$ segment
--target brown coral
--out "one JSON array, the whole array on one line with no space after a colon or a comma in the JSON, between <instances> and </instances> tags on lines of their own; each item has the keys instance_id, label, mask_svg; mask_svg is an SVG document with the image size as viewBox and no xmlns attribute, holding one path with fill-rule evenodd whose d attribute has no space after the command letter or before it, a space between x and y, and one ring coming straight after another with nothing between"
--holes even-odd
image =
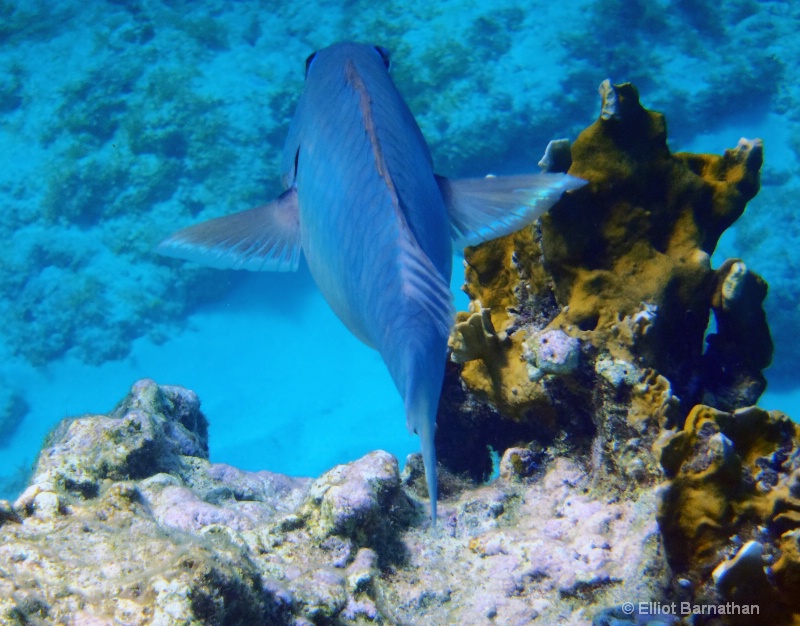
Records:
<instances>
[{"instance_id":1,"label":"brown coral","mask_svg":"<svg viewBox=\"0 0 800 626\"><path fill-rule=\"evenodd\" d=\"M762 152L761 140L743 141L722 156L669 153L664 116L642 108L634 86L604 84L601 89L604 100L601 116L573 143L569 173L589 180L589 185L565 196L536 226L467 250L466 293L490 311L490 326L509 338L488 350L474 350L459 374L467 392L453 392L456 372L449 370L436 438L443 462L455 468L469 468L464 458L481 459L480 445L507 450L500 470L521 480L534 480L537 468L563 453L583 460L594 489L625 497L667 479L661 490L658 518L670 562L680 580L678 595L693 602L747 601L761 603L763 620L790 624L798 610L795 594L800 575L800 431L786 416L753 407L766 385L762 370L769 365L773 347L762 306L768 286L739 259L730 259L714 270L709 260L722 233L741 215L748 200L758 192ZM559 355L569 367L540 367L538 350L544 337L576 340L580 354ZM487 342L485 332L473 342Z\"/></svg>"},{"instance_id":2,"label":"brown coral","mask_svg":"<svg viewBox=\"0 0 800 626\"><path fill-rule=\"evenodd\" d=\"M485 309L480 320L508 340L486 348L487 333L473 333L475 346L460 345L461 378L470 392L496 410L512 431L526 424L532 437L558 438L575 426L586 433L605 430L603 412L609 408L594 390L606 379L622 396L614 399L626 412L632 398L623 396L651 370L664 377L680 409L672 419L677 427L693 405L704 400L728 411L754 404L766 385L761 370L769 364L773 347L761 306L767 287L757 275L730 260L715 272L709 261L721 233L741 215L748 200L758 191L762 152L761 140L745 141L723 155L670 154L666 140L666 124L663 115L643 109L634 86L603 84L603 114L573 142L570 174L589 180L588 186L566 195L537 225L466 250L466 294ZM558 330L581 342L580 366L561 372L542 372L532 358L531 346L542 334ZM712 311L718 326L704 355L704 340ZM439 415L448 439L454 435L448 431L449 415ZM503 445L502 437L495 434L488 445ZM630 374L608 376L610 371L625 370ZM753 342L741 342L746 331Z\"/></svg>"},{"instance_id":3,"label":"brown coral","mask_svg":"<svg viewBox=\"0 0 800 626\"><path fill-rule=\"evenodd\" d=\"M658 519L671 565L675 571L697 581L696 598L700 601L713 601L719 593L727 601L757 603L761 606L763 623L785 624L800 619L800 604L797 600L797 585L800 580L800 552L797 548L797 537L800 532L800 491L796 483L800 450L800 427L783 414L752 407L730 413L699 405L692 410L682 430L665 435L659 443L664 470L671 479L662 493ZM763 571L768 562L761 559L762 549L775 561L771 578ZM743 540L751 542L740 549Z\"/></svg>"},{"instance_id":4,"label":"brown coral","mask_svg":"<svg viewBox=\"0 0 800 626\"><path fill-rule=\"evenodd\" d=\"M541 220L541 237L532 228L466 251L468 294L490 308L494 327L510 332L513 350L520 349L512 334L521 323L516 314L522 309L541 308L547 328L560 328L625 361L636 358L668 377L681 396L704 374L700 364L704 336L716 291L730 269L728 264L715 273L708 260L722 232L743 212L746 202L757 192L762 155L761 141L743 142L723 155L670 154L666 144L666 126L663 116L642 108L633 85L606 86L606 102L613 93L615 104L603 108L612 111L584 130L573 145L570 173L589 180L587 188L568 195ZM722 316L726 347L739 335L736 319L754 323L759 339L749 382L769 363L772 347L765 321L751 310L761 310L761 292L755 287L742 297L744 313L735 318ZM483 371L481 364L467 364L462 375L467 384L482 391L502 411L521 416L518 398L509 397L507 390L480 381L487 376L495 380L520 379L513 370L520 354L508 356L505 372ZM630 332L632 319L647 322L646 332ZM762 378L747 398L750 404L764 388Z\"/></svg>"}]
</instances>

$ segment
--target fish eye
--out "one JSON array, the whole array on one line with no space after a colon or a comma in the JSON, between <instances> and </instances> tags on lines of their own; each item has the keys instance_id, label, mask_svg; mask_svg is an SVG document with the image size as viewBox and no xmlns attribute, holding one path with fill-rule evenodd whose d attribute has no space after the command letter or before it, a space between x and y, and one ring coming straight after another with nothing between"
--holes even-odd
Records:
<instances>
[{"instance_id":1,"label":"fish eye","mask_svg":"<svg viewBox=\"0 0 800 626\"><path fill-rule=\"evenodd\" d=\"M374 46L374 48L378 53L380 55L383 62L387 70L389 69L390 65L390 56L389 51L385 48L381 46Z\"/></svg>"},{"instance_id":2,"label":"fish eye","mask_svg":"<svg viewBox=\"0 0 800 626\"><path fill-rule=\"evenodd\" d=\"M311 64L315 57L317 53L318 52L314 52L308 56L305 62L305 76L307 77L309 70Z\"/></svg>"}]
</instances>

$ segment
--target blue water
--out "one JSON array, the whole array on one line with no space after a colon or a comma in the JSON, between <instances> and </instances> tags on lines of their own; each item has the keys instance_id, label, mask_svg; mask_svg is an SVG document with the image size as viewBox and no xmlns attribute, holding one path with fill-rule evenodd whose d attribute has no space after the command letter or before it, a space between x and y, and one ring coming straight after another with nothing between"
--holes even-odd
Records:
<instances>
[{"instance_id":1,"label":"blue water","mask_svg":"<svg viewBox=\"0 0 800 626\"><path fill-rule=\"evenodd\" d=\"M765 138L766 154L762 191L721 244L713 263L738 255L771 283L767 309L777 344L763 405L800 415L800 394L792 369L800 350L794 341L800 309L795 251L800 235L792 208L799 187L800 87L792 82L800 52L800 9L792 2L692 2L586 1L569 3L468 2L296 3L266 7L256 2L51 3L32 1L0 2L0 233L5 244L0 256L3 327L0 332L0 389L24 399L30 409L13 435L0 443L0 497L14 497L47 431L63 416L110 410L138 377L195 389L210 420L211 458L245 468L311 475L380 447L400 457L417 450L417 440L406 433L401 402L378 355L351 337L325 305L305 270L293 275L243 275L199 269L154 257L152 247L165 235L188 224L265 202L279 191L279 153L302 81L304 59L315 49L341 39L374 41L393 51L393 75L418 118L442 175L466 175L534 170L548 139L574 136L598 115L597 85L604 79L636 82L646 106L666 113L672 149L720 153L744 136ZM452 281L455 293L462 278L457 260Z\"/></svg>"}]
</instances>

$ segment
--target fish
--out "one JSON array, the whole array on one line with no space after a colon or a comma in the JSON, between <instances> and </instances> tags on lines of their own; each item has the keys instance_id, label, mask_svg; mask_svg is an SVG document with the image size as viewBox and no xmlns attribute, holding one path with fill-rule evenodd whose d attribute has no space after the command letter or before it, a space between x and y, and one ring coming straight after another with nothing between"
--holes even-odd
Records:
<instances>
[{"instance_id":1,"label":"fish","mask_svg":"<svg viewBox=\"0 0 800 626\"><path fill-rule=\"evenodd\" d=\"M217 268L262 271L295 271L303 254L314 281L336 315L359 340L379 352L404 403L407 429L419 437L434 528L437 520L437 467L434 440L437 414L447 356L447 341L456 316L450 286L453 251L513 232L534 221L560 199L563 193L580 188L586 181L560 172L479 178L448 179L435 173L430 149L412 113L389 74L390 56L385 47L340 41L308 56L304 87L290 125L282 156L283 194L267 204L190 226L167 237L156 247L159 253Z\"/></svg>"}]
</instances>

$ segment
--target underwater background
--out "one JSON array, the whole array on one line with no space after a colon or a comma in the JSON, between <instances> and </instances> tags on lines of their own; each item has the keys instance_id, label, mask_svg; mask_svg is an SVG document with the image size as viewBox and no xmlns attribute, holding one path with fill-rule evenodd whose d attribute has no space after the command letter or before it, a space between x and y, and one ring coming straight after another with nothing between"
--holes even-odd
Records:
<instances>
[{"instance_id":1,"label":"underwater background","mask_svg":"<svg viewBox=\"0 0 800 626\"><path fill-rule=\"evenodd\" d=\"M770 283L765 307L776 349L761 406L799 416L800 393L794 371L800 352L796 339L800 312L797 250L800 228L794 209L800 186L800 86L796 81L800 51L800 4L790 1L592 0L561 3L445 2L326 3L230 2L0 2L0 228L4 245L0 257L0 499L20 492L46 432L67 415L108 412L135 380L146 377L196 390L210 421L210 460L307 477L380 448L403 458L419 445L405 430L402 403L378 354L357 342L329 310L303 265L297 274L253 274L211 270L157 256L151 250L168 233L190 224L264 203L280 192L279 154L303 83L303 64L310 52L339 40L370 41L392 52L392 74L431 147L437 172L450 177L535 171L548 140L574 136L598 115L597 87L603 79L635 82L645 107L665 113L671 150L721 153L743 137L765 139L762 189L720 243L711 265L738 256ZM459 310L468 302L457 290L463 279L458 261L452 278Z\"/></svg>"}]
</instances>

